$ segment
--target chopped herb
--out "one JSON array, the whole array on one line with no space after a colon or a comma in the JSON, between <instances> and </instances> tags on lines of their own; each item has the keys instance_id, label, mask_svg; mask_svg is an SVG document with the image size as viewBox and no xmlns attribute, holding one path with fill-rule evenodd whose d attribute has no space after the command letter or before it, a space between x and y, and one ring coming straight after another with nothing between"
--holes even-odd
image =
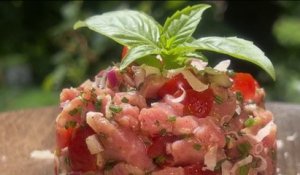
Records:
<instances>
[{"instance_id":1,"label":"chopped herb","mask_svg":"<svg viewBox=\"0 0 300 175\"><path fill-rule=\"evenodd\" d=\"M241 92L239 91L237 91L236 94L236 99L240 102L244 101L243 100L243 96Z\"/></svg>"},{"instance_id":2,"label":"chopped herb","mask_svg":"<svg viewBox=\"0 0 300 175\"><path fill-rule=\"evenodd\" d=\"M255 120L252 118L248 118L244 123L245 127L250 127L254 125L255 124Z\"/></svg>"},{"instance_id":3,"label":"chopped herb","mask_svg":"<svg viewBox=\"0 0 300 175\"><path fill-rule=\"evenodd\" d=\"M79 98L83 103L83 104L87 105L87 101L88 103L87 99L84 98L84 92L80 92L80 94Z\"/></svg>"},{"instance_id":4,"label":"chopped herb","mask_svg":"<svg viewBox=\"0 0 300 175\"><path fill-rule=\"evenodd\" d=\"M154 161L155 164L160 165L164 164L166 160L166 157L162 155L155 157L153 161Z\"/></svg>"},{"instance_id":5,"label":"chopped herb","mask_svg":"<svg viewBox=\"0 0 300 175\"><path fill-rule=\"evenodd\" d=\"M250 151L252 147L249 142L245 141L247 142L242 143L238 145L237 144L237 148L242 158L243 158L249 155L249 151Z\"/></svg>"},{"instance_id":6,"label":"chopped herb","mask_svg":"<svg viewBox=\"0 0 300 175\"><path fill-rule=\"evenodd\" d=\"M161 136L165 136L167 134L167 130L164 128L160 130L160 134Z\"/></svg>"},{"instance_id":7,"label":"chopped herb","mask_svg":"<svg viewBox=\"0 0 300 175\"><path fill-rule=\"evenodd\" d=\"M154 123L156 126L160 126L160 122L157 120L156 119Z\"/></svg>"},{"instance_id":8,"label":"chopped herb","mask_svg":"<svg viewBox=\"0 0 300 175\"><path fill-rule=\"evenodd\" d=\"M193 146L194 149L198 151L201 149L201 145L197 143L196 142Z\"/></svg>"},{"instance_id":9,"label":"chopped herb","mask_svg":"<svg viewBox=\"0 0 300 175\"><path fill-rule=\"evenodd\" d=\"M246 165L239 167L238 171L239 173L237 174L242 175L248 175L248 174L250 167L248 163L247 165Z\"/></svg>"},{"instance_id":10,"label":"chopped herb","mask_svg":"<svg viewBox=\"0 0 300 175\"><path fill-rule=\"evenodd\" d=\"M96 89L94 88L92 88L90 92L91 92L91 96L94 100L95 99L97 98L97 94L95 93Z\"/></svg>"},{"instance_id":11,"label":"chopped herb","mask_svg":"<svg viewBox=\"0 0 300 175\"><path fill-rule=\"evenodd\" d=\"M69 115L73 116L77 114L81 113L82 109L81 107L77 107L75 108L70 111L69 110Z\"/></svg>"},{"instance_id":12,"label":"chopped herb","mask_svg":"<svg viewBox=\"0 0 300 175\"><path fill-rule=\"evenodd\" d=\"M223 100L221 96L215 95L214 99L217 104L222 104L223 102Z\"/></svg>"},{"instance_id":13,"label":"chopped herb","mask_svg":"<svg viewBox=\"0 0 300 175\"><path fill-rule=\"evenodd\" d=\"M113 113L119 113L123 110L122 109L120 106L110 105L109 108Z\"/></svg>"},{"instance_id":14,"label":"chopped herb","mask_svg":"<svg viewBox=\"0 0 300 175\"><path fill-rule=\"evenodd\" d=\"M99 112L101 109L102 103L102 99L97 99L95 103L95 110Z\"/></svg>"},{"instance_id":15,"label":"chopped herb","mask_svg":"<svg viewBox=\"0 0 300 175\"><path fill-rule=\"evenodd\" d=\"M174 123L176 120L176 116L169 116L167 120L170 122Z\"/></svg>"},{"instance_id":16,"label":"chopped herb","mask_svg":"<svg viewBox=\"0 0 300 175\"><path fill-rule=\"evenodd\" d=\"M74 128L75 128L75 127L77 123L78 122L74 121L70 120L72 121L67 121L65 125L65 129Z\"/></svg>"},{"instance_id":17,"label":"chopped herb","mask_svg":"<svg viewBox=\"0 0 300 175\"><path fill-rule=\"evenodd\" d=\"M124 103L128 103L130 101L125 97L124 97L120 100Z\"/></svg>"},{"instance_id":18,"label":"chopped herb","mask_svg":"<svg viewBox=\"0 0 300 175\"><path fill-rule=\"evenodd\" d=\"M193 134L182 134L178 137L180 137L180 139L187 139L193 137Z\"/></svg>"}]
</instances>

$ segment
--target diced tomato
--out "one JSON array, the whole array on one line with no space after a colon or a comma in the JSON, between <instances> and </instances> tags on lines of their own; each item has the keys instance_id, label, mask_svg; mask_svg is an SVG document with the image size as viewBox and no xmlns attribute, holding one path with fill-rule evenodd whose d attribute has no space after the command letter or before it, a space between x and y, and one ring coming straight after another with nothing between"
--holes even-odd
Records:
<instances>
[{"instance_id":1,"label":"diced tomato","mask_svg":"<svg viewBox=\"0 0 300 175\"><path fill-rule=\"evenodd\" d=\"M72 136L73 130L73 128L68 128L68 129L61 127L57 127L56 130L56 139L57 147L60 149L65 148L63 147L69 146L70 141Z\"/></svg>"},{"instance_id":2,"label":"diced tomato","mask_svg":"<svg viewBox=\"0 0 300 175\"><path fill-rule=\"evenodd\" d=\"M126 55L128 52L128 47L126 46L124 46L122 50L121 59L123 59Z\"/></svg>"},{"instance_id":3,"label":"diced tomato","mask_svg":"<svg viewBox=\"0 0 300 175\"><path fill-rule=\"evenodd\" d=\"M243 96L244 100L250 100L254 98L256 89L257 87L258 89L259 85L255 79L253 78L251 74L247 73L236 73L233 78L233 83L232 90L235 91L240 91Z\"/></svg>"},{"instance_id":4,"label":"diced tomato","mask_svg":"<svg viewBox=\"0 0 300 175\"><path fill-rule=\"evenodd\" d=\"M185 175L215 175L217 174L213 172L208 170L204 171L202 170L203 166L203 164L201 163L196 163L198 164L189 165L184 167L183 166Z\"/></svg>"},{"instance_id":5,"label":"diced tomato","mask_svg":"<svg viewBox=\"0 0 300 175\"><path fill-rule=\"evenodd\" d=\"M180 92L180 85L185 89L191 89L191 87L187 81L183 76L182 74L178 74L172 78L165 83L159 90L158 92L158 96L162 98L167 94L171 95L175 95L175 93Z\"/></svg>"},{"instance_id":6,"label":"diced tomato","mask_svg":"<svg viewBox=\"0 0 300 175\"><path fill-rule=\"evenodd\" d=\"M95 134L95 133L89 126L85 126L83 127L79 127L75 132L73 137L70 142L69 148L69 152L70 164L72 171L84 172L91 171L95 171L97 168L96 161L96 157L95 155L91 155L88 149L85 141L88 136Z\"/></svg>"},{"instance_id":7,"label":"diced tomato","mask_svg":"<svg viewBox=\"0 0 300 175\"><path fill-rule=\"evenodd\" d=\"M206 117L209 113L210 112L213 105L213 99L214 101L213 93L212 89L208 88L207 90L200 92L194 91L196 90L190 89L186 90L186 96L184 100L183 99L184 109L184 115L193 115L197 117L202 118Z\"/></svg>"},{"instance_id":8,"label":"diced tomato","mask_svg":"<svg viewBox=\"0 0 300 175\"><path fill-rule=\"evenodd\" d=\"M152 144L148 147L147 153L149 157L153 159L161 156L165 158L167 158L168 157L166 151L166 147L167 143L171 143L177 140L178 138L176 136L172 135L173 136L161 136L153 138Z\"/></svg>"}]
</instances>

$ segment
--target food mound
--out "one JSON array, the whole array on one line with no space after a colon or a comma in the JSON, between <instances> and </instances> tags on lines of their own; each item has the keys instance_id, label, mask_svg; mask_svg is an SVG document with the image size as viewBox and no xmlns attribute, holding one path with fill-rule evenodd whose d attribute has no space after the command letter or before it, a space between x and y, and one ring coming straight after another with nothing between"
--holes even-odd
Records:
<instances>
[{"instance_id":1,"label":"food mound","mask_svg":"<svg viewBox=\"0 0 300 175\"><path fill-rule=\"evenodd\" d=\"M150 29L148 25L153 19L135 11L120 11L108 13L77 23L77 27L86 26L125 45L121 62L99 72L93 80L87 80L76 88L63 89L60 95L60 103L61 111L56 120L56 174L145 175L145 174L158 175L275 175L276 161L276 129L271 112L266 110L264 104L265 93L256 80L248 73L235 72L229 69L230 61L225 59L213 67L209 66L206 57L197 51L202 50L214 51L252 62L263 68L274 78L273 66L260 50L248 41L234 37L226 38L210 37L190 40L186 39L176 40L190 31L191 20L200 19L202 12L209 5L196 5L177 12L167 20L164 26L160 26L161 30ZM124 22L137 22L134 28L141 28L158 37L152 37L153 43L160 42L157 47L143 42L136 43L138 39L133 37L115 34L122 31L116 26ZM187 21L181 23L181 34L174 31L174 25L181 21ZM123 28L130 28L134 25L127 25ZM192 34L187 34L185 38L190 38ZM142 20L128 20L137 18ZM159 24L153 22L151 26Z\"/></svg>"}]
</instances>

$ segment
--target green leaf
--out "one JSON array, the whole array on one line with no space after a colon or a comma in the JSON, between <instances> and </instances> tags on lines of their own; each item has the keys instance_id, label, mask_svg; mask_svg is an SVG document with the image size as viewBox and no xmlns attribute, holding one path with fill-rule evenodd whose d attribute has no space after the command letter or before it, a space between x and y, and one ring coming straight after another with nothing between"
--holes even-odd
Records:
<instances>
[{"instance_id":1,"label":"green leaf","mask_svg":"<svg viewBox=\"0 0 300 175\"><path fill-rule=\"evenodd\" d=\"M238 145L237 146L238 152L239 152L242 158L243 158L249 155L249 153L252 148L251 144L247 141L242 143Z\"/></svg>"},{"instance_id":2,"label":"green leaf","mask_svg":"<svg viewBox=\"0 0 300 175\"><path fill-rule=\"evenodd\" d=\"M158 55L150 55L143 57L136 60L135 62L140 65L144 65L143 64L150 66L155 67L159 69L163 68L162 67L162 64L160 60L155 57Z\"/></svg>"},{"instance_id":3,"label":"green leaf","mask_svg":"<svg viewBox=\"0 0 300 175\"><path fill-rule=\"evenodd\" d=\"M201 4L193 6L189 6L180 11L178 11L168 18L167 19L163 27L163 35L165 35L167 39L166 43L165 43L167 48L170 48L178 45L185 42L186 41L191 37L195 30L201 19L202 14L206 9L210 7L210 5L202 4Z\"/></svg>"},{"instance_id":4,"label":"green leaf","mask_svg":"<svg viewBox=\"0 0 300 175\"><path fill-rule=\"evenodd\" d=\"M122 70L128 66L130 64L140 58L145 57L149 55L158 54L160 53L159 49L156 48L152 46L146 45L142 45L140 46L134 47L128 51L127 55L125 56L120 65L120 69ZM156 59L154 56L153 59Z\"/></svg>"},{"instance_id":5,"label":"green leaf","mask_svg":"<svg viewBox=\"0 0 300 175\"><path fill-rule=\"evenodd\" d=\"M251 127L255 124L255 120L252 118L248 118L244 123L245 127Z\"/></svg>"},{"instance_id":6,"label":"green leaf","mask_svg":"<svg viewBox=\"0 0 300 175\"><path fill-rule=\"evenodd\" d=\"M206 57L200 52L190 52L192 53L188 53L183 56L185 56L189 58L196 58L202 60L206 62L208 61L207 57Z\"/></svg>"},{"instance_id":7,"label":"green leaf","mask_svg":"<svg viewBox=\"0 0 300 175\"><path fill-rule=\"evenodd\" d=\"M74 128L75 128L75 127L77 123L76 121L70 120L71 121L67 121L65 125L65 129Z\"/></svg>"},{"instance_id":8,"label":"green leaf","mask_svg":"<svg viewBox=\"0 0 300 175\"><path fill-rule=\"evenodd\" d=\"M120 106L110 105L109 108L113 113L119 113L123 110L122 109Z\"/></svg>"},{"instance_id":9,"label":"green leaf","mask_svg":"<svg viewBox=\"0 0 300 175\"><path fill-rule=\"evenodd\" d=\"M276 79L275 75L275 71L273 66L271 62L259 48L253 44L253 42L242 39L235 37L205 37L194 41L190 43L185 44L186 46L193 47L196 49L202 50L206 50L220 53L229 55L236 58L251 62L257 65L267 72L273 79L274 80Z\"/></svg>"},{"instance_id":10,"label":"green leaf","mask_svg":"<svg viewBox=\"0 0 300 175\"><path fill-rule=\"evenodd\" d=\"M158 43L160 35L160 30L161 26L151 17L141 12L129 10L119 10L121 11L116 11L104 13L101 15L92 16L84 21L78 21L74 26L74 30L82 27L86 27L110 38L121 44L126 46L133 47L141 45L150 45L154 47L158 47Z\"/></svg>"},{"instance_id":11,"label":"green leaf","mask_svg":"<svg viewBox=\"0 0 300 175\"><path fill-rule=\"evenodd\" d=\"M249 164L239 167L238 172L239 175L248 175L250 168Z\"/></svg>"}]
</instances>

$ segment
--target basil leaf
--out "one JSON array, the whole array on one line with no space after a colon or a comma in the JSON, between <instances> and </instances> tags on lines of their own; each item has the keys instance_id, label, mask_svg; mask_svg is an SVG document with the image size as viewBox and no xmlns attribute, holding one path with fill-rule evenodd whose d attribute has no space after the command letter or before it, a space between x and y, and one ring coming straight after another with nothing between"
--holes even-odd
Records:
<instances>
[{"instance_id":1,"label":"basil leaf","mask_svg":"<svg viewBox=\"0 0 300 175\"><path fill-rule=\"evenodd\" d=\"M130 64L136 60L146 56L154 54L158 54L160 53L159 49L156 48L148 45L142 45L140 46L134 47L129 50L128 51L127 55L125 56L120 65L120 69L122 70L128 66ZM153 59L156 59L154 56Z\"/></svg>"},{"instance_id":2,"label":"basil leaf","mask_svg":"<svg viewBox=\"0 0 300 175\"><path fill-rule=\"evenodd\" d=\"M162 69L162 62L158 59L155 57L158 55L149 55L144 57L143 57L136 60L135 62L140 65L144 65L143 64L150 66L155 67L159 69Z\"/></svg>"},{"instance_id":3,"label":"basil leaf","mask_svg":"<svg viewBox=\"0 0 300 175\"><path fill-rule=\"evenodd\" d=\"M82 27L86 27L110 38L123 45L131 47L142 45L150 45L154 47L158 47L158 43L160 35L160 30L161 26L151 17L141 12L129 10L119 10L121 11L116 11L104 13L101 15L92 16L84 21L78 21L74 26L74 30Z\"/></svg>"},{"instance_id":4,"label":"basil leaf","mask_svg":"<svg viewBox=\"0 0 300 175\"><path fill-rule=\"evenodd\" d=\"M163 35L165 35L167 39L165 44L167 49L178 45L185 42L186 41L191 37L195 30L201 19L202 14L206 9L210 7L210 5L203 4L199 4L201 5L189 6L180 11L178 11L168 18L167 19L163 27Z\"/></svg>"},{"instance_id":5,"label":"basil leaf","mask_svg":"<svg viewBox=\"0 0 300 175\"><path fill-rule=\"evenodd\" d=\"M273 79L274 80L276 79L275 74L274 68L271 62L258 47L253 44L253 42L242 39L235 37L205 37L194 41L191 43L187 43L186 46L190 47L194 47L195 49L212 51L220 53L229 55L233 57L251 62L257 65L267 72Z\"/></svg>"}]
</instances>

